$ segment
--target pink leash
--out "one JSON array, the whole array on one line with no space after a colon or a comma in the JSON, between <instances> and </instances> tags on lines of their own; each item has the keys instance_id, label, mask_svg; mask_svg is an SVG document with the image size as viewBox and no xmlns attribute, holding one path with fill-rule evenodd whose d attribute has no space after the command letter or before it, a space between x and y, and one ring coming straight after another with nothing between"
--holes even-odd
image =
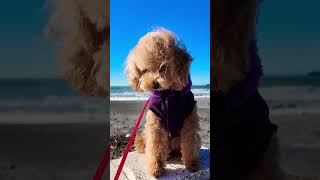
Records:
<instances>
[{"instance_id":1,"label":"pink leash","mask_svg":"<svg viewBox=\"0 0 320 180\"><path fill-rule=\"evenodd\" d=\"M139 117L137 122L136 123L133 131L129 139L128 143L126 147L123 155L119 166L116 174L114 180L118 180L123 167L128 154L139 126L141 122L143 115L148 104L149 104L150 98L149 98L144 105L144 106ZM99 165L93 180L101 180L107 165L108 165L110 152L110 147L106 149L103 157Z\"/></svg>"},{"instance_id":2,"label":"pink leash","mask_svg":"<svg viewBox=\"0 0 320 180\"><path fill-rule=\"evenodd\" d=\"M111 146L107 147L105 151L102 159L99 164L98 169L97 168L96 173L94 177L93 176L93 180L101 180L102 177L107 166L109 161L110 151L110 147Z\"/></svg>"},{"instance_id":3,"label":"pink leash","mask_svg":"<svg viewBox=\"0 0 320 180\"><path fill-rule=\"evenodd\" d=\"M132 133L132 135L131 135L125 150L119 166L115 177L114 180L118 180L119 177L121 172L126 159L130 149L135 136L137 132L138 128L140 124L144 113L147 106L149 102L150 98L146 101L146 102L142 110L138 120Z\"/></svg>"}]
</instances>

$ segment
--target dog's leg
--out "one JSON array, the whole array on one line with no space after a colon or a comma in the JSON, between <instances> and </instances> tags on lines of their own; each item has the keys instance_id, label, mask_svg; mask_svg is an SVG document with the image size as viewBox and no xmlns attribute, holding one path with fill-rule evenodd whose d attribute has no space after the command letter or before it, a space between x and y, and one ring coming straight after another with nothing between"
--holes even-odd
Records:
<instances>
[{"instance_id":1,"label":"dog's leg","mask_svg":"<svg viewBox=\"0 0 320 180\"><path fill-rule=\"evenodd\" d=\"M141 133L137 133L137 134L134 141L135 150L140 153L143 153L145 148L145 138L143 134Z\"/></svg>"},{"instance_id":2,"label":"dog's leg","mask_svg":"<svg viewBox=\"0 0 320 180\"><path fill-rule=\"evenodd\" d=\"M156 177L157 177L162 175L164 171L165 163L168 153L168 141L164 131L161 126L160 121L160 120L153 112L149 110L147 114L147 121L145 125L145 129L144 129L146 140L146 146L145 151L147 159L147 169L150 174Z\"/></svg>"},{"instance_id":3,"label":"dog's leg","mask_svg":"<svg viewBox=\"0 0 320 180\"><path fill-rule=\"evenodd\" d=\"M181 148L182 160L188 170L192 172L199 170L200 166L199 151L200 151L201 143L200 137L198 133L199 127L198 120L199 122L198 116L196 111L196 107L195 106L190 116L186 118L183 127L180 132L181 144Z\"/></svg>"}]
</instances>

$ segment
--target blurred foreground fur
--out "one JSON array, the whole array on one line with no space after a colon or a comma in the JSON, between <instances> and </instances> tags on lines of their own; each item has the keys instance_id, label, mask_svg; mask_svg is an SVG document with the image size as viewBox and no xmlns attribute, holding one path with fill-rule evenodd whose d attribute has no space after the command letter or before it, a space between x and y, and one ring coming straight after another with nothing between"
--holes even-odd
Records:
<instances>
[{"instance_id":1,"label":"blurred foreground fur","mask_svg":"<svg viewBox=\"0 0 320 180\"><path fill-rule=\"evenodd\" d=\"M213 0L213 23L213 46L211 54L212 55L211 59L212 87L216 90L221 90L226 92L236 83L244 79L249 69L249 51L248 51L251 41L254 37L257 12L260 2L260 0L239 0L235 1L231 0Z\"/></svg>"},{"instance_id":2,"label":"blurred foreground fur","mask_svg":"<svg viewBox=\"0 0 320 180\"><path fill-rule=\"evenodd\" d=\"M250 54L248 50L252 39L255 39L256 23L258 11L263 0L213 0L212 19L213 24L212 27L213 47L211 53L211 85L213 91L221 91L227 94L229 90L238 83L244 80L245 77L250 68ZM287 180L306 179L306 178L285 174L281 169L279 165L279 150L277 137L274 135L260 163L246 179L251 180Z\"/></svg>"},{"instance_id":3,"label":"blurred foreground fur","mask_svg":"<svg viewBox=\"0 0 320 180\"><path fill-rule=\"evenodd\" d=\"M45 34L50 37L54 41L60 63L60 69L65 79L69 81L74 88L87 95L102 96L108 96L109 92L109 33L110 29L109 22L109 0L51 0L49 2L52 9L50 20L45 30Z\"/></svg>"}]
</instances>

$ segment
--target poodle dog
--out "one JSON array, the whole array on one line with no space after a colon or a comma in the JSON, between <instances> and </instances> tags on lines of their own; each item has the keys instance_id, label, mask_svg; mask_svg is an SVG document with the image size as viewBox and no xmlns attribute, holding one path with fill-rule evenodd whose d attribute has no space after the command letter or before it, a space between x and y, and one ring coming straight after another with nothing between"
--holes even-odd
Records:
<instances>
[{"instance_id":1,"label":"poodle dog","mask_svg":"<svg viewBox=\"0 0 320 180\"><path fill-rule=\"evenodd\" d=\"M126 73L131 87L138 92L152 92L150 107L146 116L146 123L142 134L137 135L134 144L138 152L145 152L147 159L147 169L150 174L157 177L163 174L166 161L169 157L169 153L174 152L181 152L181 160L189 171L193 172L198 170L200 166L199 154L201 142L198 133L199 128L196 102L191 91L190 66L192 59L185 47L178 39L175 34L163 28L158 28L142 37L134 48L128 55L126 63Z\"/></svg>"},{"instance_id":2,"label":"poodle dog","mask_svg":"<svg viewBox=\"0 0 320 180\"><path fill-rule=\"evenodd\" d=\"M75 89L88 95L101 96L108 96L109 92L109 34L110 30L109 19L109 0L49 0L48 4L52 10L50 19L45 30L45 34L51 38L56 44L56 48L59 60L60 60L60 69L65 79L69 81Z\"/></svg>"},{"instance_id":3,"label":"poodle dog","mask_svg":"<svg viewBox=\"0 0 320 180\"><path fill-rule=\"evenodd\" d=\"M231 179L268 180L277 180L284 179L285 177L279 166L279 155L276 134L277 126L271 123L269 119L269 112L268 105L260 95L258 91L259 80L262 75L262 66L257 51L255 36L257 15L261 0L243 0L239 1L227 0L213 0L213 40L211 72L212 72L211 81L213 104L213 126L215 130L213 139L214 143L213 163L214 169L213 177L218 180L222 179L226 180Z\"/></svg>"}]
</instances>

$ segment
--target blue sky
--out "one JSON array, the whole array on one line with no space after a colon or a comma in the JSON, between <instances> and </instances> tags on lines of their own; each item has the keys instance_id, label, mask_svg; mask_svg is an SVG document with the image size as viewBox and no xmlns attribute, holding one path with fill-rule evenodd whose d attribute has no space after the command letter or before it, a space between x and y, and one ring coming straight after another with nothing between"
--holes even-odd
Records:
<instances>
[{"instance_id":1,"label":"blue sky","mask_svg":"<svg viewBox=\"0 0 320 180\"><path fill-rule=\"evenodd\" d=\"M210 4L209 0L193 1L195 0L164 0L160 1L140 0L133 1L129 0L124 1L118 0L111 0L111 10L110 14L111 22L111 47L110 51L111 73L111 86L120 85L128 85L127 80L123 72L125 60L129 52L135 45L141 36L159 26L164 27L176 33L185 44L194 60L191 67L191 77L193 81L193 84L208 84L210 80Z\"/></svg>"},{"instance_id":2,"label":"blue sky","mask_svg":"<svg viewBox=\"0 0 320 180\"><path fill-rule=\"evenodd\" d=\"M301 1L283 0L265 0L263 4L261 13L259 18L258 29L258 37L260 53L264 67L264 71L266 75L283 75L304 74L310 71L315 70L320 71L320 13L319 9L320 5L320 1L316 0Z\"/></svg>"},{"instance_id":3,"label":"blue sky","mask_svg":"<svg viewBox=\"0 0 320 180\"><path fill-rule=\"evenodd\" d=\"M49 45L44 40L42 32L45 25L48 19L48 14L44 9L44 0L20 1L22 0L12 0L10 1L5 1L1 2L0 11L0 19L1 25L0 32L0 78L11 77L53 77L57 76L57 64L54 58Z\"/></svg>"},{"instance_id":4,"label":"blue sky","mask_svg":"<svg viewBox=\"0 0 320 180\"><path fill-rule=\"evenodd\" d=\"M126 79L122 74L125 57L141 36L156 26L163 26L176 32L185 43L194 59L191 73L194 83L199 84L209 82L209 27L209 0L197 1L193 0L183 1L173 0L153 1L141 0L129 1L111 0L111 76L112 84L126 84ZM319 14L320 0L309 0L308 2L283 0L264 0L258 26L258 37L260 53L263 61L265 75L279 75L304 74L313 70L320 70L319 50L320 44L320 27ZM43 38L43 29L48 19L48 13L43 8L45 0L34 0L30 1L12 0L1 2L0 11L0 78L11 77L57 77L57 62L50 48Z\"/></svg>"}]
</instances>

